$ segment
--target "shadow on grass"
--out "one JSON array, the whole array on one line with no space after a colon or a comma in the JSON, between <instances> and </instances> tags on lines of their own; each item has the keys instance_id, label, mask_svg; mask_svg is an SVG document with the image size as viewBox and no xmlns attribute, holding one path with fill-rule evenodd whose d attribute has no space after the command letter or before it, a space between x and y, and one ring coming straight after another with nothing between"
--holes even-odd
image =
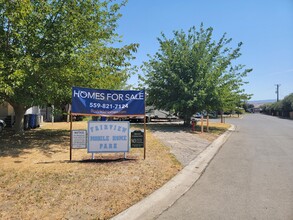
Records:
<instances>
[{"instance_id":1,"label":"shadow on grass","mask_svg":"<svg viewBox=\"0 0 293 220\"><path fill-rule=\"evenodd\" d=\"M174 124L163 123L161 124L157 123L155 124L147 124L147 129L154 131L169 132L176 132L174 133L181 131L187 132L191 131L191 125L189 126L187 125L174 123ZM144 125L142 124L134 124L133 127L141 129L143 129Z\"/></svg>"},{"instance_id":2,"label":"shadow on grass","mask_svg":"<svg viewBox=\"0 0 293 220\"><path fill-rule=\"evenodd\" d=\"M191 125L177 124L147 124L147 129L149 129L152 131L169 132L167 133L172 132L176 133L179 132L192 132L192 127ZM225 128L210 126L209 128L209 132L215 134L220 134L224 133L227 129ZM197 123L196 127L195 125L195 132L201 132L201 128L200 123ZM135 124L134 127L136 128L143 129L143 124ZM206 132L206 125L204 125L204 132Z\"/></svg>"},{"instance_id":3,"label":"shadow on grass","mask_svg":"<svg viewBox=\"0 0 293 220\"><path fill-rule=\"evenodd\" d=\"M67 130L60 130L38 129L25 131L24 135L15 135L11 129L5 129L0 135L0 157L4 157L9 156L14 157L18 157L21 155L30 153L26 150L37 149L42 153L49 156L53 153L63 152L64 148L69 147L70 137L70 132ZM170 132L191 132L191 125L189 126L177 123L170 124L166 123L167 124L148 124L146 128L153 131ZM210 126L210 133L220 134L222 133L227 129ZM134 128L143 129L144 124L136 124L131 126ZM110 161L115 159L111 158L98 159L102 164L103 160ZM195 132L199 132L202 130L198 124L195 128ZM51 147L52 144L57 146ZM206 127L204 129L206 132Z\"/></svg>"},{"instance_id":4,"label":"shadow on grass","mask_svg":"<svg viewBox=\"0 0 293 220\"><path fill-rule=\"evenodd\" d=\"M113 163L130 162L134 162L138 160L137 158L103 158L101 159L92 159L74 160L70 160L52 161L46 161L35 163L38 164L44 164L44 165L48 164L52 164L69 163L98 163L100 164L105 163L105 164L109 163Z\"/></svg>"},{"instance_id":5,"label":"shadow on grass","mask_svg":"<svg viewBox=\"0 0 293 220\"><path fill-rule=\"evenodd\" d=\"M10 156L13 157L18 157L21 155L28 153L27 150L32 149L37 149L47 156L53 153L61 152L64 147L69 147L70 135L69 131L63 130L42 130L38 129L25 131L23 135L14 134L13 130L9 129L5 129L1 134L0 139L0 157ZM61 147L54 148L50 147L51 144L57 144Z\"/></svg>"},{"instance_id":6,"label":"shadow on grass","mask_svg":"<svg viewBox=\"0 0 293 220\"><path fill-rule=\"evenodd\" d=\"M104 158L102 159L89 159L77 161L72 161L70 162L85 163L118 163L127 161L130 162L138 160L134 158L113 158L115 159L108 158Z\"/></svg>"}]
</instances>

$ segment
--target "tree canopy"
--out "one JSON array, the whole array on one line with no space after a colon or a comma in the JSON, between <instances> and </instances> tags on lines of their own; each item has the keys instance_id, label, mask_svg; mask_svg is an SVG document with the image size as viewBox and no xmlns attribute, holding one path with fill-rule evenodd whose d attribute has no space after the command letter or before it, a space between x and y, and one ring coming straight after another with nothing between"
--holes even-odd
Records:
<instances>
[{"instance_id":1,"label":"tree canopy","mask_svg":"<svg viewBox=\"0 0 293 220\"><path fill-rule=\"evenodd\" d=\"M169 39L163 33L158 39L160 47L158 52L145 63L145 77L143 80L147 87L148 99L148 103L162 109L175 111L184 118L186 123L189 123L190 117L198 111L206 110L207 111L232 109L239 105L241 101L249 98L249 95L245 93L242 87L245 83L244 78L252 69L244 69L245 65L234 65L232 62L241 56L240 50L242 43L239 43L235 49L231 48L229 45L232 39L226 37L226 33L217 41L212 39L213 30L212 27L205 29L202 23L198 31L195 27L190 28L187 33L182 30L173 32L173 38Z\"/></svg>"},{"instance_id":2,"label":"tree canopy","mask_svg":"<svg viewBox=\"0 0 293 220\"><path fill-rule=\"evenodd\" d=\"M129 60L134 58L132 53L136 51L138 44L127 45L121 48L116 48L109 46L114 42L121 40L116 32L117 21L121 16L118 11L126 2L119 4L109 0L102 1L96 0L46 0L42 1L20 0L13 1L7 0L0 0L0 99L7 101L13 106L16 114L16 129L21 131L23 115L26 109L34 105L59 104L70 102L71 89L72 85L100 88L116 88L128 79L130 65Z\"/></svg>"}]
</instances>

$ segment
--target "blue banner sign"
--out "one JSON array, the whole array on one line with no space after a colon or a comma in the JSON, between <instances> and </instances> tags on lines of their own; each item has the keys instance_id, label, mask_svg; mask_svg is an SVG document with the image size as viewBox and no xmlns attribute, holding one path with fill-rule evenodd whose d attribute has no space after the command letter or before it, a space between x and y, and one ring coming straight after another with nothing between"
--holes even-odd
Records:
<instances>
[{"instance_id":1,"label":"blue banner sign","mask_svg":"<svg viewBox=\"0 0 293 220\"><path fill-rule=\"evenodd\" d=\"M77 114L106 115L106 116L113 115L145 115L145 94L144 90L138 91L111 90L103 90L91 89L87 88L73 87L72 90L72 113Z\"/></svg>"}]
</instances>

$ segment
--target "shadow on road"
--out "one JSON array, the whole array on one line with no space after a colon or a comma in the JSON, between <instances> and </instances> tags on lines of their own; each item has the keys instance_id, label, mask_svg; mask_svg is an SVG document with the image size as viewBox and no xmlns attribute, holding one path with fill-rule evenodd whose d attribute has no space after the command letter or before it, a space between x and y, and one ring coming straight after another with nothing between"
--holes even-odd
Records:
<instances>
[{"instance_id":1,"label":"shadow on road","mask_svg":"<svg viewBox=\"0 0 293 220\"><path fill-rule=\"evenodd\" d=\"M201 128L200 123L197 123L196 127L195 125L195 131L193 132L192 130L192 126L190 125L186 125L178 123L150 123L152 124L147 124L147 129L148 129L152 131L169 132L168 133L172 132L176 133L179 132L199 133L201 132ZM209 129L211 133L222 133L227 129L218 127L210 126ZM143 124L135 124L134 126L140 129L143 129ZM206 125L204 125L204 131L206 131Z\"/></svg>"}]
</instances>

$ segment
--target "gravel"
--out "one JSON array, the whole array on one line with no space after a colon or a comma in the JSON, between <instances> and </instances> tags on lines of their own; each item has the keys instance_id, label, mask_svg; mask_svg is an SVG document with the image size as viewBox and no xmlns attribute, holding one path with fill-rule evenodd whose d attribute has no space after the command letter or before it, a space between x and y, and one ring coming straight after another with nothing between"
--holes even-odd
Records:
<instances>
[{"instance_id":1,"label":"gravel","mask_svg":"<svg viewBox=\"0 0 293 220\"><path fill-rule=\"evenodd\" d=\"M200 137L194 133L187 131L183 130L179 127L160 127L159 129L153 128L152 127L152 131L155 137L156 137L167 146L171 148L171 153L174 154L178 161L184 166L188 165L191 161L197 157L211 142Z\"/></svg>"}]
</instances>

